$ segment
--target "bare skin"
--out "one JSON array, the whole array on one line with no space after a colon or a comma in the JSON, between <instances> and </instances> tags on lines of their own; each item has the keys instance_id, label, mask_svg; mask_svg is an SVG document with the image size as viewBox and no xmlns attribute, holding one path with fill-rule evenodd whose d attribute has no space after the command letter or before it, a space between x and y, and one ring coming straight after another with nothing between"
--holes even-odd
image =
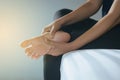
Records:
<instances>
[{"instance_id":1,"label":"bare skin","mask_svg":"<svg viewBox=\"0 0 120 80\"><path fill-rule=\"evenodd\" d=\"M50 47L46 49L46 53L44 54L49 54L54 56L58 56L62 54L67 53L67 52L75 50L83 46L96 39L104 34L109 30L111 30L114 26L115 28L115 25L120 23L120 7L119 3L120 5L120 0L114 0L114 1L107 15L102 18L92 27L87 31L80 36L75 40L69 43L63 42L57 42L47 38L43 38L43 43L48 47ZM47 32L51 33L50 34L49 37L52 36L52 37L56 35L56 32L60 29L62 25L66 25L74 23L78 21L80 21L86 18L91 16L97 12L102 4L102 0L86 0L88 1L77 9L66 15L58 19L49 25L44 29L43 34ZM30 57L34 57L37 53L38 56L42 54L39 53L40 49L38 46L42 46L40 44L36 44L36 43L39 39L39 37L36 37L38 38L30 39L27 41L25 42L29 43L33 43L31 44L36 46L32 46L32 49L29 50L35 51L36 54L34 54ZM26 48L27 47L30 45L26 44ZM28 54L31 53L33 52L28 52Z\"/></svg>"},{"instance_id":2,"label":"bare skin","mask_svg":"<svg viewBox=\"0 0 120 80\"><path fill-rule=\"evenodd\" d=\"M51 39L50 34L51 33L47 32L38 37L32 38L32 40L31 38L32 42L29 42L29 40L26 40L21 43L21 47L25 48L26 49L25 52L27 56L33 56L31 57L37 59L38 58L42 55L44 55L48 52L46 51L49 50L50 46L46 45L44 41L46 38L50 39L50 40L63 43L67 43L70 39L70 35L68 33L61 31L57 31L55 34L54 38ZM33 47L37 47L37 49L35 48Z\"/></svg>"}]
</instances>

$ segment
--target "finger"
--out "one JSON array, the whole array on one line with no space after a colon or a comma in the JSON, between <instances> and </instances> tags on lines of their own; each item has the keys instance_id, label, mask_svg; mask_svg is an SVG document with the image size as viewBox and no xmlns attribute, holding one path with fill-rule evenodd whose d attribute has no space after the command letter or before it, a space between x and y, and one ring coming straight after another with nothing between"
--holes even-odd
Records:
<instances>
[{"instance_id":1,"label":"finger","mask_svg":"<svg viewBox=\"0 0 120 80\"><path fill-rule=\"evenodd\" d=\"M41 34L43 34L47 32L50 32L50 28L48 27L46 27L42 32Z\"/></svg>"},{"instance_id":2,"label":"finger","mask_svg":"<svg viewBox=\"0 0 120 80\"><path fill-rule=\"evenodd\" d=\"M25 51L25 52L27 56L31 56L33 54L33 50L32 47L28 47L30 48L26 48Z\"/></svg>"},{"instance_id":3,"label":"finger","mask_svg":"<svg viewBox=\"0 0 120 80\"><path fill-rule=\"evenodd\" d=\"M54 38L56 31L55 29L54 31L54 25L50 31L50 35L52 36L49 37Z\"/></svg>"},{"instance_id":4,"label":"finger","mask_svg":"<svg viewBox=\"0 0 120 80\"><path fill-rule=\"evenodd\" d=\"M47 32L46 30L45 30L41 32L41 35Z\"/></svg>"},{"instance_id":5,"label":"finger","mask_svg":"<svg viewBox=\"0 0 120 80\"><path fill-rule=\"evenodd\" d=\"M19 45L23 48L25 48L31 45L31 40L25 40L27 41L24 41Z\"/></svg>"}]
</instances>

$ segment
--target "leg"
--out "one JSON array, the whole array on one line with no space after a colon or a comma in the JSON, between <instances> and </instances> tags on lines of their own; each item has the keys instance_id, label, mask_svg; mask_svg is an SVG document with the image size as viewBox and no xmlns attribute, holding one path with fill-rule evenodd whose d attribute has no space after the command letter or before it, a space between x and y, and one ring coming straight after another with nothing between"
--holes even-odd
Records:
<instances>
[{"instance_id":1,"label":"leg","mask_svg":"<svg viewBox=\"0 0 120 80\"><path fill-rule=\"evenodd\" d=\"M61 31L57 31L54 38L53 37L53 41L60 42L68 42L69 41L71 37L70 37L69 33L68 33Z\"/></svg>"},{"instance_id":2,"label":"leg","mask_svg":"<svg viewBox=\"0 0 120 80\"><path fill-rule=\"evenodd\" d=\"M60 80L60 67L61 59L62 55L57 57L49 55L45 55L44 58L44 79L47 80ZM70 13L72 10L67 9L63 9L61 10L60 10L55 13L54 20L63 16L66 14ZM69 37L69 36L68 35L68 37ZM67 41L67 40L66 39L66 41Z\"/></svg>"}]
</instances>

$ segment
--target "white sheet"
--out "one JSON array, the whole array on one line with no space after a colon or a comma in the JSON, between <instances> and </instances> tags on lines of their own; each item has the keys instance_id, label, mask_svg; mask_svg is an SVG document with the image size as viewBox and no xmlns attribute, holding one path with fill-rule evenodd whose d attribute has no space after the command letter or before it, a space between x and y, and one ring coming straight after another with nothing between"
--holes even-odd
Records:
<instances>
[{"instance_id":1,"label":"white sheet","mask_svg":"<svg viewBox=\"0 0 120 80\"><path fill-rule=\"evenodd\" d=\"M74 51L64 54L63 58L62 56L61 69L60 67L61 75L61 80L120 80L120 50L110 49L88 49L86 50L80 50Z\"/></svg>"}]
</instances>

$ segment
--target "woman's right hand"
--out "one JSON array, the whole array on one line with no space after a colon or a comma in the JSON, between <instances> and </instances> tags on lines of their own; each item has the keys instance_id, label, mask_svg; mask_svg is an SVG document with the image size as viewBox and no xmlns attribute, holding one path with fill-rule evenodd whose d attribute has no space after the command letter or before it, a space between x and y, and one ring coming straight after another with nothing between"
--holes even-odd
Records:
<instances>
[{"instance_id":1,"label":"woman's right hand","mask_svg":"<svg viewBox=\"0 0 120 80\"><path fill-rule=\"evenodd\" d=\"M48 32L50 33L50 38L53 38L55 34L61 27L61 25L59 21L55 21L45 27L42 32L43 35L45 33Z\"/></svg>"}]
</instances>

